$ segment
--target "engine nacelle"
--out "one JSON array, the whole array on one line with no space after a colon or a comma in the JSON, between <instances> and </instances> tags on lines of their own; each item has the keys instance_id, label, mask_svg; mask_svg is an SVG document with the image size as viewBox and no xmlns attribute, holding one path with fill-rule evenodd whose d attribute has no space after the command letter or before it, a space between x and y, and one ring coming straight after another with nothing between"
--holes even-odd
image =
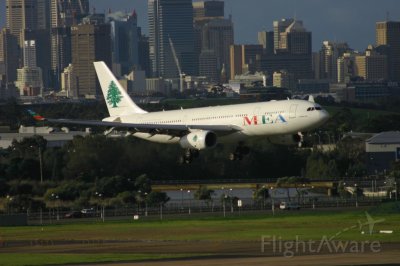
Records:
<instances>
[{"instance_id":1,"label":"engine nacelle","mask_svg":"<svg viewBox=\"0 0 400 266\"><path fill-rule=\"evenodd\" d=\"M300 134L294 134L292 135L281 135L269 137L269 141L274 144L281 145L290 146L299 145L302 141L302 135Z\"/></svg>"},{"instance_id":2,"label":"engine nacelle","mask_svg":"<svg viewBox=\"0 0 400 266\"><path fill-rule=\"evenodd\" d=\"M182 137L179 142L182 148L189 149L193 149L200 150L208 148L212 148L216 146L217 142L217 137L215 133L210 131L194 131L196 132L192 132L187 135Z\"/></svg>"}]
</instances>

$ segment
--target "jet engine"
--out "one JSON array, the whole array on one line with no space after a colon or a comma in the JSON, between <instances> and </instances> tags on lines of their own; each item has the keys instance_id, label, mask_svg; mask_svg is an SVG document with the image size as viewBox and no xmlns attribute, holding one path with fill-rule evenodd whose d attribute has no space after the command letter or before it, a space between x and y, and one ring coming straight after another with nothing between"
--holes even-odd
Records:
<instances>
[{"instance_id":1,"label":"jet engine","mask_svg":"<svg viewBox=\"0 0 400 266\"><path fill-rule=\"evenodd\" d=\"M189 133L189 134L182 137L179 142L182 148L189 149L193 149L200 150L208 148L213 148L217 143L217 137L215 133L211 131L197 131Z\"/></svg>"},{"instance_id":2,"label":"jet engine","mask_svg":"<svg viewBox=\"0 0 400 266\"><path fill-rule=\"evenodd\" d=\"M286 135L281 135L269 137L269 141L274 144L280 145L291 146L297 145L301 146L302 139L302 135L299 133L300 134Z\"/></svg>"}]
</instances>

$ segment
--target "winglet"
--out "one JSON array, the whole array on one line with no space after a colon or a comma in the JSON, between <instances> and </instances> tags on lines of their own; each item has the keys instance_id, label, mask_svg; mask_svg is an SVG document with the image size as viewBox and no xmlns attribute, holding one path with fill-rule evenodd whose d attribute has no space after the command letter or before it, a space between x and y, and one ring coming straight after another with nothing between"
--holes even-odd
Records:
<instances>
[{"instance_id":1,"label":"winglet","mask_svg":"<svg viewBox=\"0 0 400 266\"><path fill-rule=\"evenodd\" d=\"M45 118L39 115L33 111L28 109L29 110L27 110L30 115L34 118L34 120L38 121L42 121L46 120Z\"/></svg>"},{"instance_id":2,"label":"winglet","mask_svg":"<svg viewBox=\"0 0 400 266\"><path fill-rule=\"evenodd\" d=\"M308 101L314 103L315 103L314 97L311 95L309 95Z\"/></svg>"}]
</instances>

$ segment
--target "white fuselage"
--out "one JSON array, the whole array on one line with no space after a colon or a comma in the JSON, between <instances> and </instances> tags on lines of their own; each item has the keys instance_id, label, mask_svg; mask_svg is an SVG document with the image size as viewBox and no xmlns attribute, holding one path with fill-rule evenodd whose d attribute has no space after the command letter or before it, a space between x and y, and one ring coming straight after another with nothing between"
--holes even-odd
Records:
<instances>
[{"instance_id":1,"label":"white fuselage","mask_svg":"<svg viewBox=\"0 0 400 266\"><path fill-rule=\"evenodd\" d=\"M242 130L218 138L218 142L226 142L243 140L249 137L282 135L295 134L299 132L311 130L323 124L329 117L328 113L315 103L303 100L282 100L276 101L220 106L155 112L142 114L133 114L120 117L122 123L154 124L189 125L220 125L233 126ZM155 142L162 143L179 143L180 137L162 134L153 134L138 132L133 134L136 137Z\"/></svg>"}]
</instances>

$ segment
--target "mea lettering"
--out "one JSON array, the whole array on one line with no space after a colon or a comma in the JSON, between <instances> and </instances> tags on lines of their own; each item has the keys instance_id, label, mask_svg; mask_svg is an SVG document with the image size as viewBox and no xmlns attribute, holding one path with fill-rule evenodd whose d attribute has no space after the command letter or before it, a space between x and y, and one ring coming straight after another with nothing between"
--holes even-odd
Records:
<instances>
[{"instance_id":1,"label":"mea lettering","mask_svg":"<svg viewBox=\"0 0 400 266\"><path fill-rule=\"evenodd\" d=\"M285 123L287 122L283 116L279 114L280 115L278 115L274 117L273 115L269 115L253 116L250 118L247 116L246 115L243 119L243 126L254 125L261 125L279 123Z\"/></svg>"}]
</instances>

